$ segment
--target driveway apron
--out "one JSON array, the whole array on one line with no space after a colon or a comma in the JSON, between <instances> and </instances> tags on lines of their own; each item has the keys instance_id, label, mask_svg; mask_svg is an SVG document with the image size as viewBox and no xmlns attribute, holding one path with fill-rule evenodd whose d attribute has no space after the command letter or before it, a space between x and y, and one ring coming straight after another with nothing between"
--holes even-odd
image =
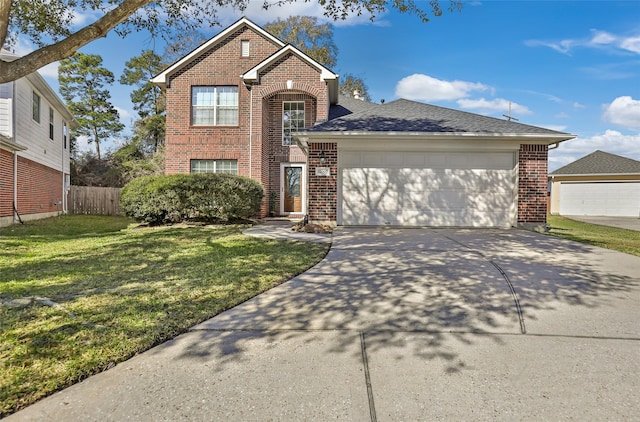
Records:
<instances>
[{"instance_id":1,"label":"driveway apron","mask_svg":"<svg viewBox=\"0 0 640 422\"><path fill-rule=\"evenodd\" d=\"M640 258L519 230L505 230L338 228L334 234L333 245L326 258L310 270L277 287L193 328L190 332L48 398L12 416L6 420L363 420L628 420L637 420L640 413Z\"/></svg>"}]
</instances>

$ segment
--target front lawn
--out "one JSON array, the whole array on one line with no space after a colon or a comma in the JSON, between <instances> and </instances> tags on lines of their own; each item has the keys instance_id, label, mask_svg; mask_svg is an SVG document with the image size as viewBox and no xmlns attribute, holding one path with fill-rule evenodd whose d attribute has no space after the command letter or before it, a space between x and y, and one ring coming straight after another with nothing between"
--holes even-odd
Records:
<instances>
[{"instance_id":1,"label":"front lawn","mask_svg":"<svg viewBox=\"0 0 640 422\"><path fill-rule=\"evenodd\" d=\"M580 222L559 216L548 216L548 222L552 229L547 234L558 237L619 251L638 256L640 256L640 232L632 230L623 229Z\"/></svg>"},{"instance_id":2,"label":"front lawn","mask_svg":"<svg viewBox=\"0 0 640 422\"><path fill-rule=\"evenodd\" d=\"M91 216L63 216L0 229L0 418L60 389L107 368L185 331L190 327L246 300L304 271L322 259L329 246L294 242L256 239L240 234L246 226L166 227L137 229L126 218Z\"/></svg>"}]
</instances>

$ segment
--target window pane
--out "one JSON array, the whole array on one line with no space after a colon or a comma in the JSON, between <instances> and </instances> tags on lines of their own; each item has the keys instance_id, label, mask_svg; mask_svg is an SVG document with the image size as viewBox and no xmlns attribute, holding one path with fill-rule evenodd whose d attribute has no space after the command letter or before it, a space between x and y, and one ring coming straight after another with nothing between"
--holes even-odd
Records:
<instances>
[{"instance_id":1,"label":"window pane","mask_svg":"<svg viewBox=\"0 0 640 422\"><path fill-rule=\"evenodd\" d=\"M212 86L201 86L197 87L192 87L192 112L191 116L193 125L205 125L209 126L218 125L222 125L229 126L238 124L238 88L234 86L222 86L218 87Z\"/></svg>"},{"instance_id":2,"label":"window pane","mask_svg":"<svg viewBox=\"0 0 640 422\"><path fill-rule=\"evenodd\" d=\"M217 160L216 163L216 172L221 173L238 174L237 164L237 160Z\"/></svg>"},{"instance_id":3,"label":"window pane","mask_svg":"<svg viewBox=\"0 0 640 422\"><path fill-rule=\"evenodd\" d=\"M304 102L300 101L298 102L284 102L283 107L283 140L282 144L285 146L293 145L294 143L291 134L304 128Z\"/></svg>"},{"instance_id":4,"label":"window pane","mask_svg":"<svg viewBox=\"0 0 640 422\"><path fill-rule=\"evenodd\" d=\"M238 108L228 108L218 108L217 123L219 125L225 125L234 126L238 124Z\"/></svg>"},{"instance_id":5,"label":"window pane","mask_svg":"<svg viewBox=\"0 0 640 422\"><path fill-rule=\"evenodd\" d=\"M33 120L34 120L39 123L40 121L40 97L37 93L33 92L33 106L32 110L33 116Z\"/></svg>"}]
</instances>

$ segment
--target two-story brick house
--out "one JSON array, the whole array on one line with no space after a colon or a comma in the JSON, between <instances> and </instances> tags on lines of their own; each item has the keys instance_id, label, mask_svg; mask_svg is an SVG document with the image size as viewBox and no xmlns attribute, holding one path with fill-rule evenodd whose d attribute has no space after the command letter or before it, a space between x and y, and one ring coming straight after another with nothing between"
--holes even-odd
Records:
<instances>
[{"instance_id":1,"label":"two-story brick house","mask_svg":"<svg viewBox=\"0 0 640 422\"><path fill-rule=\"evenodd\" d=\"M310 220L349 225L375 225L501 227L539 225L546 222L548 146L573 138L570 134L406 100L399 100L384 104L374 104L338 95L338 76L291 45L287 45L244 17L153 78L153 82L166 88L167 114L166 151L166 174L210 171L235 173L260 181L267 195L261 213L298 217L308 215Z\"/></svg>"},{"instance_id":2,"label":"two-story brick house","mask_svg":"<svg viewBox=\"0 0 640 422\"><path fill-rule=\"evenodd\" d=\"M53 216L67 211L67 195L69 187L70 158L69 131L76 122L64 104L39 73L35 72L13 82L0 84L0 226L12 224L18 219L27 220ZM3 49L0 54L4 60L14 60L17 56Z\"/></svg>"}]
</instances>

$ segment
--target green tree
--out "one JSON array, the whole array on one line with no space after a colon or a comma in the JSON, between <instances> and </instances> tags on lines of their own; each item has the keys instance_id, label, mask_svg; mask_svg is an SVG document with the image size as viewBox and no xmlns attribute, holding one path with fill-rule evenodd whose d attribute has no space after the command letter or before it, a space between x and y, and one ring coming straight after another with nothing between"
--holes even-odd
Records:
<instances>
[{"instance_id":1,"label":"green tree","mask_svg":"<svg viewBox=\"0 0 640 422\"><path fill-rule=\"evenodd\" d=\"M318 62L329 68L334 67L337 61L338 49L333 40L333 25L329 23L319 23L317 17L305 16L291 16L285 20L278 19L265 25L264 29L284 41L293 45L305 53Z\"/></svg>"},{"instance_id":2,"label":"green tree","mask_svg":"<svg viewBox=\"0 0 640 422\"><path fill-rule=\"evenodd\" d=\"M139 56L133 58L126 62L124 71L119 83L138 87L131 92L130 97L133 104L133 108L137 111L140 118L135 124L136 138L145 146L153 151L157 150L159 146L163 145L165 133L164 98L163 92L160 87L151 83L150 79L164 69L162 57L156 54L151 50L146 50Z\"/></svg>"},{"instance_id":3,"label":"green tree","mask_svg":"<svg viewBox=\"0 0 640 422\"><path fill-rule=\"evenodd\" d=\"M97 159L101 160L100 142L120 133L125 126L119 121L119 114L110 101L110 93L105 86L114 83L114 74L102 66L102 58L98 55L89 55L81 53L77 53L69 58L60 62L59 73L60 93L66 101L67 106L78 122L78 126L73 131L75 136L87 136L89 143L95 143Z\"/></svg>"},{"instance_id":4,"label":"green tree","mask_svg":"<svg viewBox=\"0 0 640 422\"><path fill-rule=\"evenodd\" d=\"M371 98L368 91L368 88L362 77L356 76L352 74L346 74L341 76L340 80L341 78L339 89L340 94L351 97L354 97L354 92L358 91L359 95L366 101L370 102Z\"/></svg>"},{"instance_id":5,"label":"green tree","mask_svg":"<svg viewBox=\"0 0 640 422\"><path fill-rule=\"evenodd\" d=\"M37 0L0 0L0 46L16 41L18 35L22 35L34 42L39 48L30 54L12 61L0 60L0 83L10 82L25 76L50 63L68 58L83 46L94 40L106 36L113 28L122 37L133 31L146 30L154 36L163 36L217 24L217 12L220 7L230 6L241 11L245 10L250 0ZM395 0L391 2L384 0L317 0L330 20L345 19L351 15L366 13L374 19L377 15L387 12L390 6L401 12L415 14L423 21L428 21L431 15L438 16L442 14L440 0L430 0L424 9L417 0ZM79 29L73 26L74 19L79 16L97 16L96 20ZM462 8L462 0L450 0L449 10ZM281 0L273 3L279 5L292 3L296 0ZM270 7L269 2L264 2L264 8Z\"/></svg>"}]
</instances>

